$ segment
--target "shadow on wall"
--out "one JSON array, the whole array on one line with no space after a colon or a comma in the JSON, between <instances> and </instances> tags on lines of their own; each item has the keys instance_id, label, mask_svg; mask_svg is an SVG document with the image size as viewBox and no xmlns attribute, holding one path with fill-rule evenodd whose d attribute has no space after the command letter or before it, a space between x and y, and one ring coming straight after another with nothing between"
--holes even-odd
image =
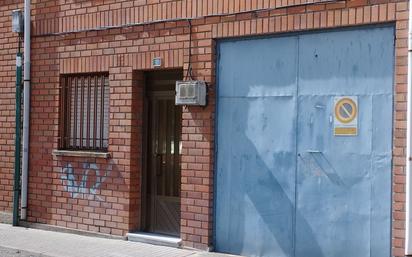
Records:
<instances>
[{"instance_id":1,"label":"shadow on wall","mask_svg":"<svg viewBox=\"0 0 412 257\"><path fill-rule=\"evenodd\" d=\"M290 161L295 161L295 158L290 159L282 153L276 153L271 156L267 154L271 147L263 147L267 144L258 144L253 139L257 132L247 128L245 135L245 142L247 142L252 152L251 156L256 156L256 166L259 167L259 176L248 176L252 185L258 185L259 189L252 187L248 187L247 195L260 215L261 219L267 224L267 228L271 231L272 235L277 239L279 245L285 253L290 252L289 256L295 256L296 246L295 234L296 232L296 222L299 222L299 231L305 235L306 242L303 244L307 247L308 256L312 256L323 257L324 255L313 231L313 229L308 223L300 212L296 207L295 199L290 199L284 190L285 185L280 183L276 175L282 167L291 167ZM276 217L266 214L270 213L275 214L282 208L293 211L296 216L292 233L294 237L291 241L294 242L292 246L292 253L290 250L290 238L285 238L281 236L284 232L273 222L276 222ZM276 131L270 131L270 125L263 122L262 130L257 134L265 138ZM246 122L250 122L251 117L256 117L256 107L259 109L254 102L250 102L251 107L248 108L249 118ZM261 114L265 116L269 114L271 110L264 110ZM295 181L288 185L294 185ZM268 118L262 117L263 121ZM294 173L291 177L297 176Z\"/></svg>"},{"instance_id":2,"label":"shadow on wall","mask_svg":"<svg viewBox=\"0 0 412 257\"><path fill-rule=\"evenodd\" d=\"M223 103L222 108L232 108L232 120L222 121L228 126L233 126L228 131L228 135L218 135L224 141L220 145L227 153L219 157L221 165L218 172L218 180L226 181L219 185L219 202L224 198L222 210L218 210L219 220L218 225L225 228L217 228L217 250L251 256L267 256L292 257L296 255L295 228L299 222L299 231L305 235L304 246L310 256L325 257L318 243L313 229L295 206L296 151L294 130L296 122L287 114L294 110L293 103L295 102L293 97L282 97L278 100L251 97L245 100L237 99L228 100L227 106ZM272 111L277 108L284 111L276 113ZM220 189L223 185L227 189Z\"/></svg>"}]
</instances>

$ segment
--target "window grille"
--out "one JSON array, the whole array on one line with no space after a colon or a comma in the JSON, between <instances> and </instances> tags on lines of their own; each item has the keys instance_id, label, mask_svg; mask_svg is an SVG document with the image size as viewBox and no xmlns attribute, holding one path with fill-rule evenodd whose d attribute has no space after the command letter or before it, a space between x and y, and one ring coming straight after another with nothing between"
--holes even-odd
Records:
<instances>
[{"instance_id":1,"label":"window grille","mask_svg":"<svg viewBox=\"0 0 412 257\"><path fill-rule=\"evenodd\" d=\"M108 74L104 73L105 74L65 75L61 77L61 83L60 128L60 148L67 150L75 150L106 151L108 147L109 121L109 81Z\"/></svg>"}]
</instances>

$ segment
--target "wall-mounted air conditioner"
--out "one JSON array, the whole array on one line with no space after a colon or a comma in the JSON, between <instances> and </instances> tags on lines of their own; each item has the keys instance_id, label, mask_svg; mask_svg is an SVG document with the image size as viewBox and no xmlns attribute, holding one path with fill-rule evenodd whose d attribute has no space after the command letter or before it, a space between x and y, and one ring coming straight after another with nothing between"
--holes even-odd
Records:
<instances>
[{"instance_id":1,"label":"wall-mounted air conditioner","mask_svg":"<svg viewBox=\"0 0 412 257\"><path fill-rule=\"evenodd\" d=\"M184 105L205 106L206 104L206 83L203 81L177 81L176 84L176 93L175 104L178 105Z\"/></svg>"}]
</instances>

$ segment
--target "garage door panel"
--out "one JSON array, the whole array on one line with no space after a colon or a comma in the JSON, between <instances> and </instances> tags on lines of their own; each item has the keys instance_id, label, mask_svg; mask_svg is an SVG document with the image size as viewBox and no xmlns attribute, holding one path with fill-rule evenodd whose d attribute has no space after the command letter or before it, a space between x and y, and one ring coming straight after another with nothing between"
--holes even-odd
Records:
<instances>
[{"instance_id":1,"label":"garage door panel","mask_svg":"<svg viewBox=\"0 0 412 257\"><path fill-rule=\"evenodd\" d=\"M246 98L221 98L219 104L221 111L218 116L219 122L219 129L223 132L217 136L219 148L217 172L217 193L216 214L219 218L216 228L216 247L221 251L248 255L252 253L261 252L261 256L291 256L293 249L293 233L295 166L296 151L294 142L296 141L296 122L292 114L296 111L296 99L292 97L250 97ZM271 115L273 110L277 110L278 115ZM272 137L275 130L278 137Z\"/></svg>"},{"instance_id":2,"label":"garage door panel","mask_svg":"<svg viewBox=\"0 0 412 257\"><path fill-rule=\"evenodd\" d=\"M360 131L358 137L337 137L333 135L333 126L327 114L333 114L333 101L334 96L299 96L299 126L298 147L299 157L297 195L297 213L296 234L296 256L314 256L319 256L313 248L313 244L307 244L311 232L302 232L300 227L306 227L308 223L316 232L316 239L324 256L343 256L338 254L345 254L349 256L390 256L390 236L391 170L392 101L390 95L375 95L369 96L358 96L359 102L359 127ZM328 106L325 113L323 106ZM308 255L308 252L316 254Z\"/></svg>"},{"instance_id":3,"label":"garage door panel","mask_svg":"<svg viewBox=\"0 0 412 257\"><path fill-rule=\"evenodd\" d=\"M296 248L296 257L343 256L363 257L369 255L370 247L370 204L371 190L369 175L371 168L371 138L370 134L371 126L363 126L364 131L359 133L359 137L336 137L333 133L333 116L334 96L306 96L299 96L299 110L303 110L298 114L298 154L297 193ZM360 102L371 102L369 97L360 97ZM308 238L312 238L313 245L309 243ZM312 229L307 229L308 225Z\"/></svg>"},{"instance_id":4,"label":"garage door panel","mask_svg":"<svg viewBox=\"0 0 412 257\"><path fill-rule=\"evenodd\" d=\"M296 94L297 54L297 37L283 37L276 40L270 39L233 41L224 42L219 45L219 97L251 97L268 96L291 95ZM266 54L262 55L263 51ZM253 74L250 73L253 69Z\"/></svg>"},{"instance_id":5,"label":"garage door panel","mask_svg":"<svg viewBox=\"0 0 412 257\"><path fill-rule=\"evenodd\" d=\"M386 27L308 34L289 37L219 43L217 130L216 201L216 250L250 256L327 257L370 257L390 256L391 189L393 86L393 28ZM352 96L358 99L358 134L353 136L334 136L335 97Z\"/></svg>"},{"instance_id":6,"label":"garage door panel","mask_svg":"<svg viewBox=\"0 0 412 257\"><path fill-rule=\"evenodd\" d=\"M296 221L296 256L319 256L316 252L304 243L309 235L301 231L301 222L306 222L316 230L316 240L324 256L370 256L382 249L382 245L387 248L379 254L386 257L390 246L390 216L390 198L391 178L375 171L375 151L380 152L386 164L386 174L390 174L391 144L392 109L391 100L393 68L392 27L382 29L358 30L304 35L299 38L299 73L298 86L299 90L298 105L298 152L300 156L298 160L297 185L297 212L302 214ZM358 132L356 136L334 136L334 119L335 97L344 95L356 96L358 100ZM373 231L380 235L381 247L373 242L376 237ZM382 206L376 205L376 198L381 196L385 202ZM378 117L387 123L374 121Z\"/></svg>"},{"instance_id":7,"label":"garage door panel","mask_svg":"<svg viewBox=\"0 0 412 257\"><path fill-rule=\"evenodd\" d=\"M326 95L314 93L310 95L299 95L298 100L299 104L298 123L299 131L298 136L299 147L307 151L311 150L316 151L328 151L332 152L337 151L342 154L355 155L369 155L372 150L372 138L370 135L374 127L372 124L372 96L364 95L357 95L359 109L361 110L358 115L358 136L352 137L348 141L348 137L336 137L334 134L334 105L335 97L342 96L336 94L330 95Z\"/></svg>"},{"instance_id":8,"label":"garage door panel","mask_svg":"<svg viewBox=\"0 0 412 257\"><path fill-rule=\"evenodd\" d=\"M310 34L299 37L299 93L303 95L307 94L348 95L367 95L373 92L376 94L392 94L392 87L388 86L393 84L393 64L394 50L393 46L394 38L394 31L392 27L382 27L384 28L363 29Z\"/></svg>"},{"instance_id":9,"label":"garage door panel","mask_svg":"<svg viewBox=\"0 0 412 257\"><path fill-rule=\"evenodd\" d=\"M392 165L392 122L393 118L392 95L387 94L373 96L373 124L372 141L373 147L372 158L371 187L372 192L371 197L371 256L382 257L390 256L391 248L390 241L386 239L391 233L390 223L391 215L391 202L392 194L389 182L393 180L391 171ZM388 190L383 190L385 188Z\"/></svg>"},{"instance_id":10,"label":"garage door panel","mask_svg":"<svg viewBox=\"0 0 412 257\"><path fill-rule=\"evenodd\" d=\"M296 249L296 256L301 257L334 256L347 256L360 257L369 256L370 244L371 188L369 179L364 179L355 181L347 181L344 171L330 170L326 170L316 163L312 167L308 172L308 167L301 162L299 165L297 192ZM310 238L314 243L308 243ZM367 167L370 163L363 163ZM320 250L323 255L319 255Z\"/></svg>"},{"instance_id":11,"label":"garage door panel","mask_svg":"<svg viewBox=\"0 0 412 257\"><path fill-rule=\"evenodd\" d=\"M377 257L386 257L390 256L391 248L391 243L388 237L391 233L391 228L390 224L391 216L391 200L392 194L391 190L381 190L389 187L387 182L392 180L391 170L392 162L391 156L373 155L373 164L371 175L371 231L370 235L371 239L371 252L370 256Z\"/></svg>"},{"instance_id":12,"label":"garage door panel","mask_svg":"<svg viewBox=\"0 0 412 257\"><path fill-rule=\"evenodd\" d=\"M392 137L393 131L392 127L393 115L393 94L374 94L372 100L372 117L373 121L372 134L373 153L379 155L383 155L390 156L393 150L387 146L392 145Z\"/></svg>"},{"instance_id":13,"label":"garage door panel","mask_svg":"<svg viewBox=\"0 0 412 257\"><path fill-rule=\"evenodd\" d=\"M356 184L349 189L337 186L331 183L326 177L311 180L307 180L305 184L299 190L300 195L307 195L298 199L299 204L297 212L296 229L296 251L295 256L299 257L340 256L345 256L362 257L369 256L370 248L369 233L370 235L370 223L368 218L370 209L368 202L364 203L365 195L370 195L365 182ZM319 185L314 189L313 184Z\"/></svg>"}]
</instances>

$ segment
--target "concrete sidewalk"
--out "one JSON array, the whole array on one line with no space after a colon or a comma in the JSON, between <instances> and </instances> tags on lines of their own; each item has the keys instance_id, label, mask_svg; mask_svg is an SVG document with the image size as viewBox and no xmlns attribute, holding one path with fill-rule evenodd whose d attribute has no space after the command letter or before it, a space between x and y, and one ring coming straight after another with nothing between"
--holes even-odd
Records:
<instances>
[{"instance_id":1,"label":"concrete sidewalk","mask_svg":"<svg viewBox=\"0 0 412 257\"><path fill-rule=\"evenodd\" d=\"M120 240L99 238L56 232L47 231L18 227L14 227L4 224L0 224L0 247L5 252L10 252L3 249L25 252L31 254L30 256L53 257L188 257L227 257L231 255L201 252L193 250L179 249ZM20 256L18 255L9 255L12 256Z\"/></svg>"}]
</instances>

